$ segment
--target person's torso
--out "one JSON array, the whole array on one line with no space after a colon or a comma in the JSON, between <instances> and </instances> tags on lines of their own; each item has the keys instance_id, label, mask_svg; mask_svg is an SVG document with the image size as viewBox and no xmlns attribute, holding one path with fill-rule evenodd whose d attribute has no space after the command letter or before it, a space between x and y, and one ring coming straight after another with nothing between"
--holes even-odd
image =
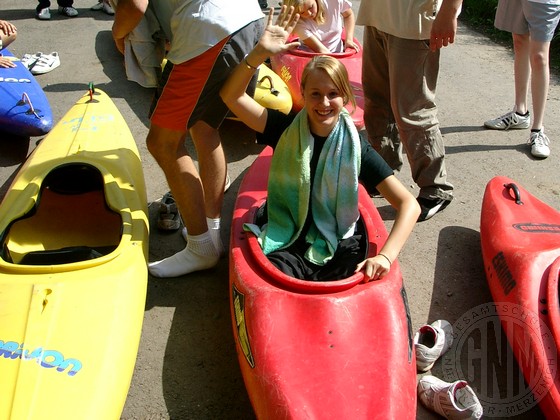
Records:
<instances>
[{"instance_id":1,"label":"person's torso","mask_svg":"<svg viewBox=\"0 0 560 420\"><path fill-rule=\"evenodd\" d=\"M402 38L409 39L429 39L432 24L441 4L442 0L362 0L356 21L357 25L372 26L385 33Z\"/></svg>"},{"instance_id":2,"label":"person's torso","mask_svg":"<svg viewBox=\"0 0 560 420\"><path fill-rule=\"evenodd\" d=\"M171 44L167 57L171 62L177 64L191 59L203 53L227 37L251 22L264 16L256 0L215 0L211 1L203 0L152 0L150 4Z\"/></svg>"}]
</instances>

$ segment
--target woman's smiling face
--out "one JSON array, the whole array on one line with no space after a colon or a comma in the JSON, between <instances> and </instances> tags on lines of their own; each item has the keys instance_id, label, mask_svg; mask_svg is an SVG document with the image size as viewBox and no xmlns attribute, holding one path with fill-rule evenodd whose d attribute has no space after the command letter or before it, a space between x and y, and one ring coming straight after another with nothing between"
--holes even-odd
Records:
<instances>
[{"instance_id":1,"label":"woman's smiling face","mask_svg":"<svg viewBox=\"0 0 560 420\"><path fill-rule=\"evenodd\" d=\"M325 137L332 131L338 120L341 111L345 104L340 91L325 71L320 69L314 69L309 74L307 78L302 92L305 103L305 109L307 110L310 128L314 134Z\"/></svg>"}]
</instances>

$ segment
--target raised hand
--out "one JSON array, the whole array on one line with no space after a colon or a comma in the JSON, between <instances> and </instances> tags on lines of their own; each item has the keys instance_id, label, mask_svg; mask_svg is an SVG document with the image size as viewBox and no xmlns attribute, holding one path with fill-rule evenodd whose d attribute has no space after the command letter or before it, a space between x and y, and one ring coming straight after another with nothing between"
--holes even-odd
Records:
<instances>
[{"instance_id":1,"label":"raised hand","mask_svg":"<svg viewBox=\"0 0 560 420\"><path fill-rule=\"evenodd\" d=\"M299 19L299 14L295 13L293 7L287 8L286 6L282 6L280 13L274 24L273 21L273 16L274 10L272 7L269 12L266 28L259 42L259 46L269 55L273 55L282 52L296 48L300 45L299 41L291 42L287 42L290 35Z\"/></svg>"}]
</instances>

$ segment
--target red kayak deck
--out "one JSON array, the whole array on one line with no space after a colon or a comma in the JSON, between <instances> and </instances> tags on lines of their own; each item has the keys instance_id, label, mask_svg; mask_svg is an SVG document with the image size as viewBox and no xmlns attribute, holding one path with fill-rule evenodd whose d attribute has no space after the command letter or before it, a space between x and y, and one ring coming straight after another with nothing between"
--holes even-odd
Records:
<instances>
[{"instance_id":1,"label":"red kayak deck","mask_svg":"<svg viewBox=\"0 0 560 420\"><path fill-rule=\"evenodd\" d=\"M240 366L248 393L257 417L263 419L408 419L416 418L416 366L412 343L411 323L399 264L395 262L388 276L381 280L362 284L362 273L338 281L314 282L294 279L277 270L263 254L255 236L243 230L243 223L254 223L257 211L266 199L266 190L272 150L267 147L250 168L241 185L234 210L231 235L230 278L233 329ZM371 199L360 186L360 211L368 236L368 255L375 255L387 236L387 231Z\"/></svg>"},{"instance_id":2,"label":"red kayak deck","mask_svg":"<svg viewBox=\"0 0 560 420\"><path fill-rule=\"evenodd\" d=\"M271 57L271 66L275 73L279 75L286 84L292 96L293 104L292 111L299 112L303 107L304 103L301 91L301 77L304 68L311 59L315 56L324 54L311 52L299 49L295 49ZM334 53L329 55L338 59L344 64L347 70L350 83L357 102L356 110L349 104L346 106L358 130L364 129L364 96L362 84L362 46L356 39L355 44L359 45L359 51L350 49L342 53Z\"/></svg>"},{"instance_id":3,"label":"red kayak deck","mask_svg":"<svg viewBox=\"0 0 560 420\"><path fill-rule=\"evenodd\" d=\"M560 266L560 212L544 203L507 177L495 177L487 185L483 200L480 226L482 251L488 284L495 302L521 306L523 313L518 322L511 322L511 314L503 314L502 326L525 378L544 414L549 418L560 418L560 379L558 369L558 347L560 343L560 316L558 290Z\"/></svg>"}]
</instances>

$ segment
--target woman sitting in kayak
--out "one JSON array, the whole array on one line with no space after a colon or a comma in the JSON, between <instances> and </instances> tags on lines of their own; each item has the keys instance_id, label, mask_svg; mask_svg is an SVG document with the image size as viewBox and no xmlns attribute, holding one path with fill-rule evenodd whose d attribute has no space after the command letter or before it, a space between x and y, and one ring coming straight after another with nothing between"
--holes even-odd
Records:
<instances>
[{"instance_id":1,"label":"woman sitting in kayak","mask_svg":"<svg viewBox=\"0 0 560 420\"><path fill-rule=\"evenodd\" d=\"M256 131L258 143L268 145L274 148L269 177L267 202L268 222L258 233L264 252L275 266L292 277L308 280L331 280L345 278L359 271L364 272L365 280L380 279L386 275L416 223L420 210L416 200L393 174L392 170L365 140L361 138L344 106L354 101L345 66L331 56L316 56L304 69L301 86L305 105L300 113L287 115L263 107L244 91L258 66L270 56L297 47L297 42L287 43L287 39L299 16L284 6L275 24L270 10L266 30L256 46L234 70L221 89L221 97L235 115L248 126ZM376 256L363 260L364 250L355 231L358 218L358 181L371 193L377 189L396 210L395 220L387 240Z\"/></svg>"}]
</instances>

